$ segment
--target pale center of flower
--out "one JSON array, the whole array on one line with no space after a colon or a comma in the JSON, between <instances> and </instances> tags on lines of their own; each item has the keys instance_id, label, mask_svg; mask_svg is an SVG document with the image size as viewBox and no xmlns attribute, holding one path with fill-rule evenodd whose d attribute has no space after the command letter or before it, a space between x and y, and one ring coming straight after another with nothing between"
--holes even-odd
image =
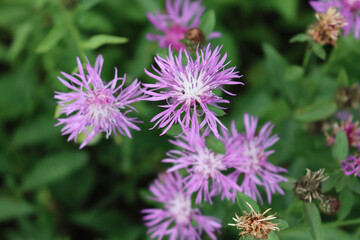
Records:
<instances>
[{"instance_id":1,"label":"pale center of flower","mask_svg":"<svg viewBox=\"0 0 360 240\"><path fill-rule=\"evenodd\" d=\"M187 71L186 74L182 73L177 76L175 80L178 82L179 86L174 86L174 87L178 92L178 99L187 103L188 104L192 104L197 102L201 102L202 97L208 95L210 90L209 85L205 84L204 73L202 72L193 72Z\"/></svg>"},{"instance_id":2,"label":"pale center of flower","mask_svg":"<svg viewBox=\"0 0 360 240\"><path fill-rule=\"evenodd\" d=\"M244 170L251 171L255 171L259 169L260 168L259 164L260 158L263 153L263 152L257 145L255 141L249 141L244 143L245 149L243 153L244 156L248 157L249 160L248 161L243 167L244 167Z\"/></svg>"},{"instance_id":3,"label":"pale center of flower","mask_svg":"<svg viewBox=\"0 0 360 240\"><path fill-rule=\"evenodd\" d=\"M191 200L190 198L185 196L184 194L178 193L168 204L168 209L172 216L175 218L177 223L180 224L188 223L190 220L191 210L192 212L191 204Z\"/></svg>"},{"instance_id":4,"label":"pale center of flower","mask_svg":"<svg viewBox=\"0 0 360 240\"><path fill-rule=\"evenodd\" d=\"M194 164L194 168L195 172L199 173L205 178L210 178L208 177L214 178L216 173L217 173L223 170L226 170L226 166L222 163L223 155L221 154L217 154L206 148L205 149L201 149L196 156L194 156L196 163Z\"/></svg>"},{"instance_id":5,"label":"pale center of flower","mask_svg":"<svg viewBox=\"0 0 360 240\"><path fill-rule=\"evenodd\" d=\"M107 92L97 93L96 92L89 96L88 97L87 102L88 104L86 110L86 114L93 125L99 127L104 130L109 128L111 123L113 123L116 121L115 116L115 114L119 112L118 108L114 105L115 99L115 98L111 93Z\"/></svg>"}]
</instances>

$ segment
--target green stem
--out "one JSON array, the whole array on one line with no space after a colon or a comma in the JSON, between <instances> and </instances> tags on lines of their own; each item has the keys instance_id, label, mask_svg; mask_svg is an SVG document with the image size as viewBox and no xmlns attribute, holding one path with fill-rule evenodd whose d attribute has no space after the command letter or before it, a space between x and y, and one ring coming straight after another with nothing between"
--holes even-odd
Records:
<instances>
[{"instance_id":1,"label":"green stem","mask_svg":"<svg viewBox=\"0 0 360 240\"><path fill-rule=\"evenodd\" d=\"M306 72L306 69L308 65L312 52L312 48L310 44L309 43L306 49L304 57L302 67L303 65L304 72Z\"/></svg>"},{"instance_id":2,"label":"green stem","mask_svg":"<svg viewBox=\"0 0 360 240\"><path fill-rule=\"evenodd\" d=\"M62 5L60 0L58 2L62 11L64 18L65 21L69 29L72 36L75 41L76 46L78 49L80 56L81 59L84 60L86 55L81 43L81 40L79 32L74 23L71 15L67 9Z\"/></svg>"}]
</instances>

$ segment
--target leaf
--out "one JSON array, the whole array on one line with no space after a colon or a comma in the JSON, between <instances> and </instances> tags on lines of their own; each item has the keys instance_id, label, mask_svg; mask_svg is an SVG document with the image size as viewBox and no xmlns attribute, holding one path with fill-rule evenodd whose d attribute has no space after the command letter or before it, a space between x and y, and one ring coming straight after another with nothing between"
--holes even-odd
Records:
<instances>
[{"instance_id":1,"label":"leaf","mask_svg":"<svg viewBox=\"0 0 360 240\"><path fill-rule=\"evenodd\" d=\"M273 0L271 1L270 1L277 11L288 21L293 21L297 19L297 13L299 5L299 1L297 0L285 0L287 1L281 0Z\"/></svg>"},{"instance_id":2,"label":"leaf","mask_svg":"<svg viewBox=\"0 0 360 240\"><path fill-rule=\"evenodd\" d=\"M327 118L334 114L337 108L336 109L336 104L332 101L318 101L313 104L306 107L302 109L299 109L295 111L295 116L294 116L296 120L307 122L312 122L322 120Z\"/></svg>"},{"instance_id":3,"label":"leaf","mask_svg":"<svg viewBox=\"0 0 360 240\"><path fill-rule=\"evenodd\" d=\"M222 116L226 115L226 112L223 110L219 108L212 105L208 105L208 109L214 113L217 115L215 116Z\"/></svg>"},{"instance_id":4,"label":"leaf","mask_svg":"<svg viewBox=\"0 0 360 240\"><path fill-rule=\"evenodd\" d=\"M325 60L326 56L326 54L325 50L324 50L322 45L318 44L313 44L313 48L312 49L316 56L318 56L320 59Z\"/></svg>"},{"instance_id":5,"label":"leaf","mask_svg":"<svg viewBox=\"0 0 360 240\"><path fill-rule=\"evenodd\" d=\"M91 37L91 38L86 41L82 42L82 44L83 48L87 49L94 50L98 48L103 45L108 44L123 44L127 42L129 40L126 38L117 36L101 34L100 35L96 35Z\"/></svg>"},{"instance_id":6,"label":"leaf","mask_svg":"<svg viewBox=\"0 0 360 240\"><path fill-rule=\"evenodd\" d=\"M206 146L215 152L218 153L224 154L225 152L225 147L222 141L213 136L211 136L206 138Z\"/></svg>"},{"instance_id":7,"label":"leaf","mask_svg":"<svg viewBox=\"0 0 360 240\"><path fill-rule=\"evenodd\" d=\"M10 220L17 217L27 215L33 212L34 211L33 207L29 204L25 202L19 200L4 196L0 196L0 222Z\"/></svg>"},{"instance_id":8,"label":"leaf","mask_svg":"<svg viewBox=\"0 0 360 240\"><path fill-rule=\"evenodd\" d=\"M341 205L340 209L337 214L338 218L341 220L345 219L351 211L352 208L354 204L355 200L354 194L352 192L349 188L345 188L339 195L339 199L341 203Z\"/></svg>"},{"instance_id":9,"label":"leaf","mask_svg":"<svg viewBox=\"0 0 360 240\"><path fill-rule=\"evenodd\" d=\"M349 86L349 81L347 73L345 69L343 68L342 68L338 75L337 82L337 86L340 87L345 87Z\"/></svg>"},{"instance_id":10,"label":"leaf","mask_svg":"<svg viewBox=\"0 0 360 240\"><path fill-rule=\"evenodd\" d=\"M275 88L279 88L283 87L284 74L286 69L288 65L285 59L269 44L265 43L263 46L263 50L265 54L265 60L266 68L268 72L270 81L271 81L273 87Z\"/></svg>"},{"instance_id":11,"label":"leaf","mask_svg":"<svg viewBox=\"0 0 360 240\"><path fill-rule=\"evenodd\" d=\"M309 40L309 39L308 35L304 33L299 33L301 34L298 34L291 38L289 42L291 43L300 42L304 42Z\"/></svg>"},{"instance_id":12,"label":"leaf","mask_svg":"<svg viewBox=\"0 0 360 240\"><path fill-rule=\"evenodd\" d=\"M355 193L360 194L360 182L356 177L352 177L351 176L350 181L348 185L349 188L355 192Z\"/></svg>"},{"instance_id":13,"label":"leaf","mask_svg":"<svg viewBox=\"0 0 360 240\"><path fill-rule=\"evenodd\" d=\"M342 175L338 182L336 183L335 188L336 192L340 192L347 186L350 181L351 177L350 176Z\"/></svg>"},{"instance_id":14,"label":"leaf","mask_svg":"<svg viewBox=\"0 0 360 240\"><path fill-rule=\"evenodd\" d=\"M54 47L55 47L58 42L64 37L66 30L64 26L65 25L59 24L50 30L49 32L44 38L38 45L35 50L36 53L44 53L50 50Z\"/></svg>"},{"instance_id":15,"label":"leaf","mask_svg":"<svg viewBox=\"0 0 360 240\"><path fill-rule=\"evenodd\" d=\"M26 21L18 27L15 31L14 36L14 40L11 45L8 54L10 59L14 59L18 56L21 51L26 45L28 39L34 26L33 22L29 21Z\"/></svg>"},{"instance_id":16,"label":"leaf","mask_svg":"<svg viewBox=\"0 0 360 240\"><path fill-rule=\"evenodd\" d=\"M349 150L349 146L347 136L344 130L341 130L337 133L335 142L332 149L332 154L335 159L339 161L344 160L348 155Z\"/></svg>"},{"instance_id":17,"label":"leaf","mask_svg":"<svg viewBox=\"0 0 360 240\"><path fill-rule=\"evenodd\" d=\"M321 222L321 219L320 214L318 209L315 205L314 203L304 203L304 213L305 221L309 229L310 234L314 240L324 240L324 234Z\"/></svg>"},{"instance_id":18,"label":"leaf","mask_svg":"<svg viewBox=\"0 0 360 240\"><path fill-rule=\"evenodd\" d=\"M84 152L65 152L50 156L49 156L38 162L30 171L25 177L22 185L22 189L29 190L44 186L61 179L72 173L86 164L88 157Z\"/></svg>"},{"instance_id":19,"label":"leaf","mask_svg":"<svg viewBox=\"0 0 360 240\"><path fill-rule=\"evenodd\" d=\"M268 236L267 240L279 240L279 239L275 231L271 231L269 235Z\"/></svg>"},{"instance_id":20,"label":"leaf","mask_svg":"<svg viewBox=\"0 0 360 240\"><path fill-rule=\"evenodd\" d=\"M304 69L302 67L295 65L291 66L289 66L285 71L284 76L285 80L292 81L298 80L299 79L303 76L304 72Z\"/></svg>"},{"instance_id":21,"label":"leaf","mask_svg":"<svg viewBox=\"0 0 360 240\"><path fill-rule=\"evenodd\" d=\"M287 222L287 221L280 219L275 219L270 221L279 225L276 226L279 227L280 230L283 230L289 227L288 223Z\"/></svg>"},{"instance_id":22,"label":"leaf","mask_svg":"<svg viewBox=\"0 0 360 240\"><path fill-rule=\"evenodd\" d=\"M333 188L334 188L339 179L340 176L338 174L334 174L332 175L325 181L321 184L321 187L323 192L327 192L331 190Z\"/></svg>"},{"instance_id":23,"label":"leaf","mask_svg":"<svg viewBox=\"0 0 360 240\"><path fill-rule=\"evenodd\" d=\"M215 26L216 21L216 17L215 12L213 9L209 9L211 10L208 10L203 14L201 18L201 22L199 26L200 29L202 30L205 35L205 36L209 36L209 35L213 30Z\"/></svg>"},{"instance_id":24,"label":"leaf","mask_svg":"<svg viewBox=\"0 0 360 240\"><path fill-rule=\"evenodd\" d=\"M260 209L257 203L249 196L243 193L238 193L236 198L238 205L242 212L245 211L248 213L252 212L251 211L250 207L245 203L247 202L251 205L255 212L260 212Z\"/></svg>"},{"instance_id":25,"label":"leaf","mask_svg":"<svg viewBox=\"0 0 360 240\"><path fill-rule=\"evenodd\" d=\"M174 137L178 137L182 132L183 134L183 130L182 127L178 124L176 125L171 126L169 130L165 133L168 135Z\"/></svg>"}]
</instances>

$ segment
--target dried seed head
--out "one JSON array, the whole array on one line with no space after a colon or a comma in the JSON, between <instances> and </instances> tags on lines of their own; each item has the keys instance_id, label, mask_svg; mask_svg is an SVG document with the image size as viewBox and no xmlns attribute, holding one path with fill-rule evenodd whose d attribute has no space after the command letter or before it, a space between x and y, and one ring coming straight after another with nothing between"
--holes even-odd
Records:
<instances>
[{"instance_id":1,"label":"dried seed head","mask_svg":"<svg viewBox=\"0 0 360 240\"><path fill-rule=\"evenodd\" d=\"M355 109L358 107L360 100L360 87L358 83L354 84L350 87L340 87L336 92L334 96L335 101L339 107L344 108L351 108Z\"/></svg>"},{"instance_id":2,"label":"dried seed head","mask_svg":"<svg viewBox=\"0 0 360 240\"><path fill-rule=\"evenodd\" d=\"M341 204L340 200L337 197L333 196L323 196L319 204L319 209L324 213L328 215L333 215L337 213L340 208Z\"/></svg>"},{"instance_id":3,"label":"dried seed head","mask_svg":"<svg viewBox=\"0 0 360 240\"><path fill-rule=\"evenodd\" d=\"M345 18L336 10L337 9L333 7L328 9L326 13L316 13L315 15L317 20L309 27L308 31L308 35L314 39L318 43L323 44L327 44L336 45L338 37L341 33L341 28L347 24Z\"/></svg>"},{"instance_id":4,"label":"dried seed head","mask_svg":"<svg viewBox=\"0 0 360 240\"><path fill-rule=\"evenodd\" d=\"M199 47L203 47L204 46L206 42L205 35L200 28L191 28L185 33L185 37L184 42L188 50L193 51L195 51L199 44Z\"/></svg>"},{"instance_id":5,"label":"dried seed head","mask_svg":"<svg viewBox=\"0 0 360 240\"><path fill-rule=\"evenodd\" d=\"M227 225L238 227L237 228L241 232L238 234L244 237L249 234L251 237L263 240L268 238L268 236L272 230L276 231L280 230L275 223L268 221L276 218L275 215L276 214L265 217L264 216L267 212L271 210L271 208L268 209L262 214L255 212L251 205L247 201L246 204L250 207L251 211L250 213L243 211L244 215L240 217L236 214L235 215L236 217L232 219L236 222L235 224L231 223Z\"/></svg>"},{"instance_id":6,"label":"dried seed head","mask_svg":"<svg viewBox=\"0 0 360 240\"><path fill-rule=\"evenodd\" d=\"M295 185L293 190L296 197L303 201L308 202L312 202L312 200L317 199L321 199L323 195L321 189L321 183L327 179L329 177L324 174L325 169L324 168L312 173L309 169L305 169L307 170L307 174L295 182Z\"/></svg>"}]
</instances>

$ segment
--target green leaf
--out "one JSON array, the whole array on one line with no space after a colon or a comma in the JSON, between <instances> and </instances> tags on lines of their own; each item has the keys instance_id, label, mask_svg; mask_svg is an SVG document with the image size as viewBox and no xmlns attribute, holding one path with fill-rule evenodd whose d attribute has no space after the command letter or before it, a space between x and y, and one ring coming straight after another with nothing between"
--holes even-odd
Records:
<instances>
[{"instance_id":1,"label":"green leaf","mask_svg":"<svg viewBox=\"0 0 360 240\"><path fill-rule=\"evenodd\" d=\"M326 56L326 54L325 50L324 50L322 45L318 44L313 44L313 48L312 48L314 53L316 53L314 54L320 58L320 59L325 60Z\"/></svg>"},{"instance_id":2,"label":"green leaf","mask_svg":"<svg viewBox=\"0 0 360 240\"><path fill-rule=\"evenodd\" d=\"M332 154L335 159L339 161L343 160L348 156L349 146L347 136L344 130L341 130L337 133L335 142L332 149Z\"/></svg>"},{"instance_id":3,"label":"green leaf","mask_svg":"<svg viewBox=\"0 0 360 240\"><path fill-rule=\"evenodd\" d=\"M51 183L59 180L67 176L85 165L89 157L83 152L64 152L55 155L49 156L38 162L29 172L25 177L22 185L22 189L27 190L35 189L36 188L47 185Z\"/></svg>"},{"instance_id":4,"label":"green leaf","mask_svg":"<svg viewBox=\"0 0 360 240\"><path fill-rule=\"evenodd\" d=\"M289 42L291 43L300 42L304 42L309 40L309 39L308 35L304 33L299 33L301 34L298 34L291 38Z\"/></svg>"},{"instance_id":5,"label":"green leaf","mask_svg":"<svg viewBox=\"0 0 360 240\"><path fill-rule=\"evenodd\" d=\"M321 184L321 187L323 192L327 192L334 188L339 179L340 176L338 174L334 174L332 175L325 181Z\"/></svg>"},{"instance_id":6,"label":"green leaf","mask_svg":"<svg viewBox=\"0 0 360 240\"><path fill-rule=\"evenodd\" d=\"M348 184L350 182L351 178L350 176L342 175L338 182L336 183L335 188L336 192L338 192L338 193L342 191Z\"/></svg>"},{"instance_id":7,"label":"green leaf","mask_svg":"<svg viewBox=\"0 0 360 240\"><path fill-rule=\"evenodd\" d=\"M292 81L298 80L299 79L303 76L304 72L304 69L302 67L295 65L291 66L289 66L285 71L284 76L285 80Z\"/></svg>"},{"instance_id":8,"label":"green leaf","mask_svg":"<svg viewBox=\"0 0 360 240\"><path fill-rule=\"evenodd\" d=\"M269 79L271 83L274 88L279 88L283 87L284 73L288 66L287 62L279 52L270 45L266 43L264 44L263 45L263 50L265 54L265 60L266 68L268 72L269 76Z\"/></svg>"},{"instance_id":9,"label":"green leaf","mask_svg":"<svg viewBox=\"0 0 360 240\"><path fill-rule=\"evenodd\" d=\"M171 126L169 130L165 133L170 136L175 137L179 136L183 131L182 127L179 124Z\"/></svg>"},{"instance_id":10,"label":"green leaf","mask_svg":"<svg viewBox=\"0 0 360 240\"><path fill-rule=\"evenodd\" d=\"M314 203L304 203L304 213L305 221L308 227L310 234L314 240L324 240L324 234L321 222L321 219L320 214L318 209Z\"/></svg>"},{"instance_id":11,"label":"green leaf","mask_svg":"<svg viewBox=\"0 0 360 240\"><path fill-rule=\"evenodd\" d=\"M257 203L249 196L243 193L238 193L236 198L238 205L242 212L245 211L248 213L252 212L251 211L251 209L246 203L246 202L250 204L254 210L254 211L259 213L260 211L260 209Z\"/></svg>"},{"instance_id":12,"label":"green leaf","mask_svg":"<svg viewBox=\"0 0 360 240\"><path fill-rule=\"evenodd\" d=\"M222 141L213 136L211 136L206 138L206 146L214 151L214 152L224 154L225 152L225 147Z\"/></svg>"},{"instance_id":13,"label":"green leaf","mask_svg":"<svg viewBox=\"0 0 360 240\"><path fill-rule=\"evenodd\" d=\"M226 115L226 112L221 109L216 107L212 105L208 105L208 109L214 113L217 115L215 116L222 116Z\"/></svg>"},{"instance_id":14,"label":"green leaf","mask_svg":"<svg viewBox=\"0 0 360 240\"><path fill-rule=\"evenodd\" d=\"M345 188L339 195L339 199L341 203L341 205L340 209L337 214L338 218L341 220L345 219L351 211L352 208L354 204L355 200L354 194L352 192L349 188Z\"/></svg>"},{"instance_id":15,"label":"green leaf","mask_svg":"<svg viewBox=\"0 0 360 240\"><path fill-rule=\"evenodd\" d=\"M207 10L202 16L201 18L201 22L199 26L199 27L208 38L209 35L213 30L215 26L216 21L216 17L215 12L213 9L209 9L211 10Z\"/></svg>"},{"instance_id":16,"label":"green leaf","mask_svg":"<svg viewBox=\"0 0 360 240\"><path fill-rule=\"evenodd\" d=\"M349 81L347 73L345 69L343 68L342 68L338 75L337 82L338 87L345 87L349 86Z\"/></svg>"},{"instance_id":17,"label":"green leaf","mask_svg":"<svg viewBox=\"0 0 360 240\"><path fill-rule=\"evenodd\" d=\"M313 104L306 107L302 109L299 109L295 111L295 116L294 116L296 120L307 122L312 122L322 120L327 118L334 114L337 108L336 109L336 104L332 101L318 101Z\"/></svg>"},{"instance_id":18,"label":"green leaf","mask_svg":"<svg viewBox=\"0 0 360 240\"><path fill-rule=\"evenodd\" d=\"M59 24L50 30L48 34L45 37L38 45L35 50L36 53L44 53L50 50L54 47L55 47L58 42L64 37L66 30L64 26L65 25Z\"/></svg>"},{"instance_id":19,"label":"green leaf","mask_svg":"<svg viewBox=\"0 0 360 240\"><path fill-rule=\"evenodd\" d=\"M34 25L32 21L26 21L18 27L15 31L14 36L14 40L11 45L8 54L10 59L15 59L24 47L25 47L32 30L33 30Z\"/></svg>"},{"instance_id":20,"label":"green leaf","mask_svg":"<svg viewBox=\"0 0 360 240\"><path fill-rule=\"evenodd\" d=\"M299 1L297 0L285 0L287 1L281 0L271 0L273 1L269 1L282 16L288 21L293 21L297 19L297 13L299 5Z\"/></svg>"},{"instance_id":21,"label":"green leaf","mask_svg":"<svg viewBox=\"0 0 360 240\"><path fill-rule=\"evenodd\" d=\"M0 221L5 221L10 220L17 217L27 215L33 212L33 207L29 204L25 202L10 198L11 197L1 196L0 199Z\"/></svg>"},{"instance_id":22,"label":"green leaf","mask_svg":"<svg viewBox=\"0 0 360 240\"><path fill-rule=\"evenodd\" d=\"M96 35L92 37L86 41L82 42L82 44L83 48L87 49L94 50L98 48L103 45L108 44L123 44L127 42L129 40L126 38L117 36L101 34L100 35Z\"/></svg>"},{"instance_id":23,"label":"green leaf","mask_svg":"<svg viewBox=\"0 0 360 240\"><path fill-rule=\"evenodd\" d=\"M359 182L358 178L354 177L352 177L351 176L350 181L348 185L349 188L355 192L355 193L360 194L360 180Z\"/></svg>"},{"instance_id":24,"label":"green leaf","mask_svg":"<svg viewBox=\"0 0 360 240\"><path fill-rule=\"evenodd\" d=\"M279 239L275 231L271 231L269 235L268 236L267 240L279 240Z\"/></svg>"},{"instance_id":25,"label":"green leaf","mask_svg":"<svg viewBox=\"0 0 360 240\"><path fill-rule=\"evenodd\" d=\"M279 225L276 226L281 230L283 230L289 227L288 223L287 222L287 221L280 219L275 219L270 221Z\"/></svg>"}]
</instances>

